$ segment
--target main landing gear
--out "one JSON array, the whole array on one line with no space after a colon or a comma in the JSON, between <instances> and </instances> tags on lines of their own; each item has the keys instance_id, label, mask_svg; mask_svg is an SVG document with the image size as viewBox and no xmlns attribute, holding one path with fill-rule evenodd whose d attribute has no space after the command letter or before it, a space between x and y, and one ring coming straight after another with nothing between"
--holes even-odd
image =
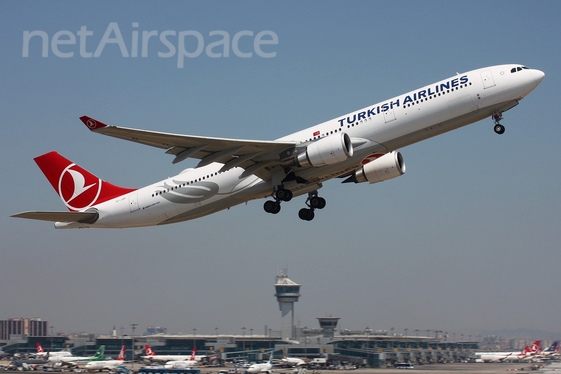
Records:
<instances>
[{"instance_id":1,"label":"main landing gear","mask_svg":"<svg viewBox=\"0 0 561 374\"><path fill-rule=\"evenodd\" d=\"M498 134L502 134L505 132L505 128L504 126L500 124L500 119L501 121L503 117L501 112L499 111L495 111L492 116L492 118L495 124L494 125L494 131Z\"/></svg>"},{"instance_id":2,"label":"main landing gear","mask_svg":"<svg viewBox=\"0 0 561 374\"><path fill-rule=\"evenodd\" d=\"M317 196L317 190L308 194L308 198L306 201L306 205L310 208L302 208L299 212L299 218L306 221L311 221L315 216L314 209L323 209L326 205L326 201L324 198Z\"/></svg>"},{"instance_id":3,"label":"main landing gear","mask_svg":"<svg viewBox=\"0 0 561 374\"><path fill-rule=\"evenodd\" d=\"M298 214L300 219L307 221L311 221L315 215L314 213L315 209L323 209L326 205L326 200L323 198L318 196L316 191L309 193L306 202L307 208L301 209ZM274 194L274 200L267 200L264 204L264 209L267 213L276 214L280 212L281 208L281 202L284 201L289 202L293 196L293 192L281 186L278 186Z\"/></svg>"},{"instance_id":4,"label":"main landing gear","mask_svg":"<svg viewBox=\"0 0 561 374\"><path fill-rule=\"evenodd\" d=\"M293 195L292 191L288 190L281 186L278 186L274 194L275 200L267 200L264 204L264 210L268 213L276 214L280 212L281 208L281 202L284 201L288 202L292 199Z\"/></svg>"}]
</instances>

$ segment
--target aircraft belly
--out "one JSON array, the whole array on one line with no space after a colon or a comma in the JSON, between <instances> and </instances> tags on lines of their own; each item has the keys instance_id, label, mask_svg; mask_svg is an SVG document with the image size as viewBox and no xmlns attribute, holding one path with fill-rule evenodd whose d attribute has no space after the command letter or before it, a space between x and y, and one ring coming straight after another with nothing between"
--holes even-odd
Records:
<instances>
[{"instance_id":1,"label":"aircraft belly","mask_svg":"<svg viewBox=\"0 0 561 374\"><path fill-rule=\"evenodd\" d=\"M193 204L185 204L177 206L177 214L172 217L167 217L158 224L166 224L190 220L214 213L234 206L247 201L264 197L269 196L272 190L272 186L270 182L266 182L255 176L250 176L241 180L237 177L243 172L243 169L236 168L240 170L231 170L229 175L216 183L220 186L219 192L208 198Z\"/></svg>"},{"instance_id":2,"label":"aircraft belly","mask_svg":"<svg viewBox=\"0 0 561 374\"><path fill-rule=\"evenodd\" d=\"M387 141L384 143L389 149L394 150L398 149L444 133L467 125L481 120L490 117L494 110L505 106L509 104L509 102L504 102L472 111L461 116L443 121L421 129Z\"/></svg>"}]
</instances>

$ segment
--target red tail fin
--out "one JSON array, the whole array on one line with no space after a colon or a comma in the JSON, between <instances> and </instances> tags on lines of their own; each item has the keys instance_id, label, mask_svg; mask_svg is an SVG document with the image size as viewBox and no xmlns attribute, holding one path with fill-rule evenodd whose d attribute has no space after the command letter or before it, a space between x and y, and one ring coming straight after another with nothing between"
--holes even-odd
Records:
<instances>
[{"instance_id":1,"label":"red tail fin","mask_svg":"<svg viewBox=\"0 0 561 374\"><path fill-rule=\"evenodd\" d=\"M40 343L38 341L36 344L37 352L39 353L43 353L44 351Z\"/></svg>"},{"instance_id":2,"label":"red tail fin","mask_svg":"<svg viewBox=\"0 0 561 374\"><path fill-rule=\"evenodd\" d=\"M192 351L192 354L189 360L192 361L196 360L195 359L196 353L196 347L194 347Z\"/></svg>"},{"instance_id":3,"label":"red tail fin","mask_svg":"<svg viewBox=\"0 0 561 374\"><path fill-rule=\"evenodd\" d=\"M149 345L145 345L145 349L147 357L148 356L154 356L155 354L154 352Z\"/></svg>"},{"instance_id":4,"label":"red tail fin","mask_svg":"<svg viewBox=\"0 0 561 374\"><path fill-rule=\"evenodd\" d=\"M120 353L116 360L120 361L124 361L125 357L125 353L126 347L124 344L121 349Z\"/></svg>"},{"instance_id":5,"label":"red tail fin","mask_svg":"<svg viewBox=\"0 0 561 374\"><path fill-rule=\"evenodd\" d=\"M80 211L93 205L101 203L133 191L136 189L123 188L104 181L57 153L53 151L37 157L34 160L45 175L66 206L71 211Z\"/></svg>"}]
</instances>

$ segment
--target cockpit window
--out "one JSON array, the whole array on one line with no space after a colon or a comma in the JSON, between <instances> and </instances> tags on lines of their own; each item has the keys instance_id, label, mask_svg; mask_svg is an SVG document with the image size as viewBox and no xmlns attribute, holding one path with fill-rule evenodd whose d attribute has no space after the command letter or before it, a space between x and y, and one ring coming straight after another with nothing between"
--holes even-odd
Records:
<instances>
[{"instance_id":1,"label":"cockpit window","mask_svg":"<svg viewBox=\"0 0 561 374\"><path fill-rule=\"evenodd\" d=\"M528 69L530 68L523 66L518 66L520 67L516 67L511 69L511 73L516 73L514 72L520 71L524 69L530 70Z\"/></svg>"}]
</instances>

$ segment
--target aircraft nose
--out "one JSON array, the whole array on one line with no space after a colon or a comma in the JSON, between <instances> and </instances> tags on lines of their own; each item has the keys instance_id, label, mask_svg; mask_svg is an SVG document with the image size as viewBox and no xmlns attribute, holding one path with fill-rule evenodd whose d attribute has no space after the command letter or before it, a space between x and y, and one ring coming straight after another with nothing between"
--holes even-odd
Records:
<instances>
[{"instance_id":1,"label":"aircraft nose","mask_svg":"<svg viewBox=\"0 0 561 374\"><path fill-rule=\"evenodd\" d=\"M542 71L536 69L534 70L533 70L535 78L534 77L536 85L539 85L544 78L545 77L545 73Z\"/></svg>"}]
</instances>

